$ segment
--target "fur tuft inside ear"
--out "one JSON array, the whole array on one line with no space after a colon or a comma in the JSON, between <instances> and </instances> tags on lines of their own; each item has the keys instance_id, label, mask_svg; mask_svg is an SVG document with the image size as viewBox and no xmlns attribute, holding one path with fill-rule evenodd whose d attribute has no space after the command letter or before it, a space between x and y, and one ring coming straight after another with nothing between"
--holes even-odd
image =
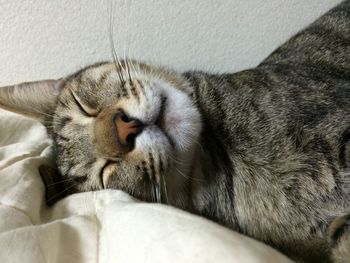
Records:
<instances>
[{"instance_id":1,"label":"fur tuft inside ear","mask_svg":"<svg viewBox=\"0 0 350 263\"><path fill-rule=\"evenodd\" d=\"M42 81L38 81L18 84L12 86L0 87L0 107L13 112L37 119L42 122L49 116L53 113L57 97L61 90L64 85L64 80L44 80Z\"/></svg>"}]
</instances>

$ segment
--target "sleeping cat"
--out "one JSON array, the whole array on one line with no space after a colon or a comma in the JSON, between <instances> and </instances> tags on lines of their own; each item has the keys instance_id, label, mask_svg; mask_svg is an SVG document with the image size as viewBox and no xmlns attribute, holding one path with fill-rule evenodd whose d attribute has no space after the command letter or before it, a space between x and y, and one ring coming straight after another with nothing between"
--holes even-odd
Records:
<instances>
[{"instance_id":1,"label":"sleeping cat","mask_svg":"<svg viewBox=\"0 0 350 263\"><path fill-rule=\"evenodd\" d=\"M67 194L109 188L121 189L144 201L166 203L209 218L223 225L269 244L299 262L350 262L350 0L347 0L280 47L258 67L233 74L210 74L202 72L187 72L182 74L161 68L129 60L95 64L63 79L26 83L0 88L0 107L38 119L45 125L54 145L55 167L41 167L41 174L47 186L47 198L49 205Z\"/></svg>"}]
</instances>

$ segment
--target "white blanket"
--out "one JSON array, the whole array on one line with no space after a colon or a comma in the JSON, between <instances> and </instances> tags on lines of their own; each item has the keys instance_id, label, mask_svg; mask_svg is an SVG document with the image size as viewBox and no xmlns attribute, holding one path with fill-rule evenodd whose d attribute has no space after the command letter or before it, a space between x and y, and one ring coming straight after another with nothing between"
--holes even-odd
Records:
<instances>
[{"instance_id":1,"label":"white blanket","mask_svg":"<svg viewBox=\"0 0 350 263\"><path fill-rule=\"evenodd\" d=\"M38 171L38 165L48 161L50 142L42 125L29 119L1 111L0 116L0 262L34 262L65 262L69 263L80 262L234 262L244 263L249 262L283 263L292 261L261 243L241 235L207 220L165 205L142 203L117 190L106 190L72 195L58 202L51 208L45 207L44 196L44 187Z\"/></svg>"}]
</instances>

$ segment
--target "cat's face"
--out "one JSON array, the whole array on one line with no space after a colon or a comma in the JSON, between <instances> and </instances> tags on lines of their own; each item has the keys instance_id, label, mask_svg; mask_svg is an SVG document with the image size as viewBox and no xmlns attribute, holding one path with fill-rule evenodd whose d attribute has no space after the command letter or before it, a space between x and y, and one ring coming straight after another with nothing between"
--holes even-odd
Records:
<instances>
[{"instance_id":1,"label":"cat's face","mask_svg":"<svg viewBox=\"0 0 350 263\"><path fill-rule=\"evenodd\" d=\"M63 180L68 180L76 191L87 191L108 188L121 189L142 200L168 202L181 206L193 165L196 152L198 136L201 130L201 124L200 115L191 98L192 88L179 75L135 62L131 65L117 66L111 62L90 67L60 82L56 97L50 99L56 102L43 106L36 112L45 111L41 117L54 141L57 166Z\"/></svg>"}]
</instances>

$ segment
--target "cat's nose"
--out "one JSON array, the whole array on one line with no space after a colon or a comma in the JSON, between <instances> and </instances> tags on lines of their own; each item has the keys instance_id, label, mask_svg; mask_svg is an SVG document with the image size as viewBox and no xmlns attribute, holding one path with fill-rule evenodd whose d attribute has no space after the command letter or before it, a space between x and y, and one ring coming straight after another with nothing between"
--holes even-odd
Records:
<instances>
[{"instance_id":1,"label":"cat's nose","mask_svg":"<svg viewBox=\"0 0 350 263\"><path fill-rule=\"evenodd\" d=\"M119 142L122 146L127 147L128 147L129 150L134 145L135 139L142 131L144 127L143 123L140 121L136 119L130 117L122 111L121 110L116 113L114 117L114 121L116 129Z\"/></svg>"}]
</instances>

